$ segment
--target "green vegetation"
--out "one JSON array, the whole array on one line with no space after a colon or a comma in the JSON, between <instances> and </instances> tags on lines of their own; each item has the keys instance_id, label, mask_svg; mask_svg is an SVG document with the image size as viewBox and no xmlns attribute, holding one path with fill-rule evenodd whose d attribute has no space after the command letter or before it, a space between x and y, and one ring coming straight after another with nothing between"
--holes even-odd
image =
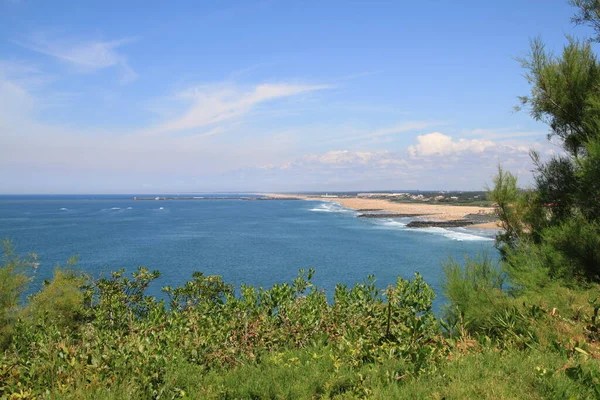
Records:
<instances>
[{"instance_id":1,"label":"green vegetation","mask_svg":"<svg viewBox=\"0 0 600 400\"><path fill-rule=\"evenodd\" d=\"M226 399L291 398L423 398L446 399L481 398L507 399L528 398L583 399L600 398L600 125L600 67L589 43L570 40L560 58L546 53L540 40L535 40L529 57L523 60L533 91L521 101L536 119L546 121L565 151L545 161L535 153L535 188L519 191L516 176L500 168L488 195L504 228L496 243L503 257L497 264L486 257L446 262L444 291L448 301L439 320L432 312L433 291L419 275L380 291L371 278L351 288L338 284L331 302L312 282L313 270L301 271L296 280L266 289L242 286L238 294L219 277L194 273L191 281L178 288L163 288L167 301L148 296L145 291L160 274L140 267L130 278L120 270L101 280L83 274L70 265L55 270L54 278L26 300L22 297L36 262L34 255L22 260L6 244L0 279L0 398L220 398ZM574 22L591 25L600 36L600 3L589 0L573 0L579 11Z\"/></svg>"},{"instance_id":2,"label":"green vegetation","mask_svg":"<svg viewBox=\"0 0 600 400\"><path fill-rule=\"evenodd\" d=\"M418 274L410 281L399 278L396 285L379 291L371 278L350 288L338 284L332 303L311 281L313 271L302 271L292 283L275 285L267 290L242 285L239 295L219 277L195 273L192 280L179 288L163 288L169 301L159 301L144 292L160 274L141 268L129 278L119 271L106 278L94 279L69 268L57 268L53 279L19 308L12 302L0 360L0 398L396 398L594 398L600 395L598 352L600 299L597 285L592 283L569 288L554 280L544 286L505 288L506 276L487 258L466 261L464 267L452 261L445 266L447 278L445 291L449 301L444 320L437 320L432 311L433 291ZM11 257L1 269L3 284L24 280L21 269L31 268L28 262ZM13 294L23 289L14 285Z\"/></svg>"},{"instance_id":3,"label":"green vegetation","mask_svg":"<svg viewBox=\"0 0 600 400\"><path fill-rule=\"evenodd\" d=\"M398 279L397 285L380 294L371 279L350 289L340 285L336 289L333 304L328 304L324 293L311 284L312 271L304 272L291 284L276 285L268 290L242 286L240 296L234 296L231 286L224 283L219 277L194 274L193 280L178 288L163 288L170 300L169 308L164 302L144 294L145 288L160 275L141 268L128 279L120 270L108 278L94 280L72 271L57 269L54 278L19 311L19 316L11 324L11 342L5 346L0 371L1 393L8 397L74 397L173 398L189 394L193 397L223 397L287 395L291 397L348 393L365 394L367 389L358 376L368 366L389 363L389 376L375 378L393 381L396 377L418 375L444 356L447 351L431 309L434 293L419 275L412 281ZM248 382L244 375L257 379Z\"/></svg>"}]
</instances>

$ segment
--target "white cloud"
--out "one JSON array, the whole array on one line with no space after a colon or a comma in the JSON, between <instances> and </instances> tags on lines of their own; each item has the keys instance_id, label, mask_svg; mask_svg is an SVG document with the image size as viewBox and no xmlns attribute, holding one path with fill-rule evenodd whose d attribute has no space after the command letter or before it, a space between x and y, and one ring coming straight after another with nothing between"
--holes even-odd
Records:
<instances>
[{"instance_id":1,"label":"white cloud","mask_svg":"<svg viewBox=\"0 0 600 400\"><path fill-rule=\"evenodd\" d=\"M482 153L489 149L496 147L496 143L490 140L480 139L466 139L462 138L456 141L450 136L438 132L434 132L428 134L417 136L417 144L409 146L407 150L411 157L438 155L444 156L469 152L470 153Z\"/></svg>"},{"instance_id":2,"label":"white cloud","mask_svg":"<svg viewBox=\"0 0 600 400\"><path fill-rule=\"evenodd\" d=\"M122 39L110 41L88 41L51 37L45 34L39 33L34 35L28 41L15 41L15 43L34 51L51 56L66 62L84 71L93 71L106 68L115 67L119 68L120 72L120 80L123 84L136 80L138 75L129 64L126 56L117 51L121 47L133 41L133 39Z\"/></svg>"},{"instance_id":3,"label":"white cloud","mask_svg":"<svg viewBox=\"0 0 600 400\"><path fill-rule=\"evenodd\" d=\"M154 135L188 130L210 126L221 122L234 120L252 111L254 107L272 100L295 96L301 94L329 88L327 85L303 85L284 83L277 84L260 84L245 90L231 85L225 86L199 86L178 93L175 97L188 102L188 108L183 114L152 128L142 131L146 135Z\"/></svg>"}]
</instances>

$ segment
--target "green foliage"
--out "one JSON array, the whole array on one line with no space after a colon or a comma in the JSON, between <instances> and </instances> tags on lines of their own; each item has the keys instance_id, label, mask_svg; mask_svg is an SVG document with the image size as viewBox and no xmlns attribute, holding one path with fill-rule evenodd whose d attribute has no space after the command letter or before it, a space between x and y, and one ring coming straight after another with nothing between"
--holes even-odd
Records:
<instances>
[{"instance_id":1,"label":"green foliage","mask_svg":"<svg viewBox=\"0 0 600 400\"><path fill-rule=\"evenodd\" d=\"M543 164L537 158L536 190L532 192L523 192L513 199L513 203L499 203L497 212L505 230L498 235L497 242L502 252L505 263L504 268L513 283L517 285L541 286L549 279L561 279L564 283L575 282L574 278L584 278L588 280L599 280L600 221L598 217L600 212L597 199L600 199L600 146L597 140L584 144L588 154L574 161L563 158L555 158ZM493 192L498 192L506 182L501 169L495 180L496 186Z\"/></svg>"},{"instance_id":2,"label":"green foliage","mask_svg":"<svg viewBox=\"0 0 600 400\"><path fill-rule=\"evenodd\" d=\"M54 277L51 282L46 282L41 291L35 295L31 297L27 306L20 315L31 323L45 325L49 320L60 329L75 329L85 315L84 304L84 296L80 289L84 282L84 278L74 271L57 268L54 273Z\"/></svg>"},{"instance_id":3,"label":"green foliage","mask_svg":"<svg viewBox=\"0 0 600 400\"><path fill-rule=\"evenodd\" d=\"M417 376L428 371L446 352L432 309L433 292L418 273L411 282L401 278L384 292L376 288L373 278L351 288L339 286L330 305L323 291L315 287L311 281L314 270L304 271L290 284L277 284L269 289L242 286L240 296L235 296L231 285L225 284L220 277L195 273L191 281L178 288L163 288L171 300L169 308L144 292L160 274L140 267L129 279L121 269L106 278L96 279L76 273L71 269L56 269L54 277L18 312L21 318L11 320L13 341L3 354L0 371L0 395L32 397L47 395L54 397L70 397L84 393L108 394L124 389L126 397L145 398L179 397L185 393L185 389L169 380L170 374L176 373L176 380L184 379L172 369L180 364L202 376L250 365L277 369L282 377L296 373L292 370L305 364L302 360L316 362L324 357L327 371L322 387L310 387L294 392L303 397L314 390L332 394L351 393L361 395L366 393L357 371L367 365L378 365L391 358L403 366L401 373ZM287 373L276 354L296 352L297 356L284 361L293 369ZM263 393L264 387L253 386L246 389L267 395L284 389L281 385ZM334 378L343 364L349 379ZM304 349L314 349L315 358Z\"/></svg>"},{"instance_id":4,"label":"green foliage","mask_svg":"<svg viewBox=\"0 0 600 400\"><path fill-rule=\"evenodd\" d=\"M559 137L564 153L544 161L533 151L535 189L527 194L518 194L515 177L500 168L490 195L497 203L497 213L502 223L503 232L497 236L497 244L503 253L504 267L515 287L544 287L550 280L558 279L567 285L573 285L580 281L596 281L600 279L600 138L600 65L589 40L579 41L570 37L560 57L547 52L541 40L532 41L530 54L521 61L528 72L526 76L531 86L531 94L521 98L522 104L527 107L535 119L546 122L551 128L551 136ZM574 0L570 3L578 8L578 13L573 19L576 23L590 25L598 34L600 30L600 3L594 0Z\"/></svg>"},{"instance_id":5,"label":"green foliage","mask_svg":"<svg viewBox=\"0 0 600 400\"><path fill-rule=\"evenodd\" d=\"M164 287L163 290L170 298L170 308L182 311L189 308L207 307L216 306L224 304L225 298L233 294L233 287L223 283L221 277L217 276L205 276L200 272L194 272L192 276L193 280L186 283L184 286L173 289L170 287Z\"/></svg>"},{"instance_id":6,"label":"green foliage","mask_svg":"<svg viewBox=\"0 0 600 400\"><path fill-rule=\"evenodd\" d=\"M145 294L146 290L152 282L160 276L160 271L149 272L146 268L138 267L138 271L132 274L132 279L127 278L124 274L124 269L111 273L110 278L103 278L96 280L91 280L83 286L84 301L89 313L93 313L94 322L99 326L105 326L116 332L130 330L136 319L142 318L163 308L163 304L154 298Z\"/></svg>"},{"instance_id":7,"label":"green foliage","mask_svg":"<svg viewBox=\"0 0 600 400\"><path fill-rule=\"evenodd\" d=\"M535 180L536 195L533 200L538 208L547 208L548 221L542 226L535 227L540 229L553 223L558 223L572 217L577 200L577 193L579 185L576 178L576 166L572 159L565 157L553 157L544 164L536 153L532 153L534 162L536 167L534 176Z\"/></svg>"},{"instance_id":8,"label":"green foliage","mask_svg":"<svg viewBox=\"0 0 600 400\"><path fill-rule=\"evenodd\" d=\"M0 350L3 350L10 342L12 335L12 324L15 320L18 313L18 307L20 299L26 288L29 280L26 274L28 270L37 267L35 254L30 255L28 259L23 259L15 255L13 247L9 241L3 241L4 257L3 265L0 266Z\"/></svg>"},{"instance_id":9,"label":"green foliage","mask_svg":"<svg viewBox=\"0 0 600 400\"><path fill-rule=\"evenodd\" d=\"M445 314L447 321L453 326L461 325L460 327L471 333L482 332L486 334L492 334L495 326L495 318L497 310L503 311L510 306L507 296L503 291L504 277L498 266L485 256L477 260L466 259L464 266L451 259L444 266L445 278L443 286L444 293L450 302L446 307Z\"/></svg>"},{"instance_id":10,"label":"green foliage","mask_svg":"<svg viewBox=\"0 0 600 400\"><path fill-rule=\"evenodd\" d=\"M505 170L500 166L498 166L498 172L493 179L493 186L489 188L487 196L495 203L495 209L502 231L497 234L496 241L497 247L503 251L515 247L520 239L523 235L525 229L525 225L523 219L519 191L517 184L517 177Z\"/></svg>"},{"instance_id":11,"label":"green foliage","mask_svg":"<svg viewBox=\"0 0 600 400\"><path fill-rule=\"evenodd\" d=\"M600 38L600 5L598 0L569 0L569 4L578 8L579 9L571 21L578 25L587 25L596 31L596 37L591 39L592 40L597 42Z\"/></svg>"},{"instance_id":12,"label":"green foliage","mask_svg":"<svg viewBox=\"0 0 600 400\"><path fill-rule=\"evenodd\" d=\"M598 280L600 273L600 225L596 222L591 222L579 216L568 220L557 226L551 227L545 230L542 243L546 264L549 268L551 276L561 277L565 279L583 277L589 280Z\"/></svg>"},{"instance_id":13,"label":"green foliage","mask_svg":"<svg viewBox=\"0 0 600 400\"><path fill-rule=\"evenodd\" d=\"M505 253L505 258L502 264L502 268L506 273L507 277L510 281L511 286L510 290L515 293L519 293L523 288L538 288L545 287L554 280L553 275L547 261L553 259L554 251L551 249L544 249L543 246L530 242L520 242L518 247Z\"/></svg>"},{"instance_id":14,"label":"green foliage","mask_svg":"<svg viewBox=\"0 0 600 400\"><path fill-rule=\"evenodd\" d=\"M591 221L595 221L600 222L600 138L588 141L585 145L586 156L577 160L577 167L575 179L578 184L577 188L577 192L578 209L585 218Z\"/></svg>"},{"instance_id":15,"label":"green foliage","mask_svg":"<svg viewBox=\"0 0 600 400\"><path fill-rule=\"evenodd\" d=\"M144 293L159 274L140 267L129 279L122 270L97 280L68 269L56 269L54 279L31 297L11 323L13 341L0 357L0 397L13 398L336 398L464 398L482 393L493 398L516 398L523 393L514 388L529 387L533 398L591 398L596 394L598 312L597 285L580 292L551 283L544 287L505 291L505 274L487 257L466 261L464 268L451 260L445 267L447 278L445 289L451 303L447 311L448 323L437 321L432 311L433 291L418 273L411 281L399 277L395 285L380 291L372 277L350 288L338 284L332 303L312 282L313 271L302 271L292 283L277 284L267 290L243 285L238 296L221 278L195 273L191 281L178 288L164 288L171 299L171 308ZM442 325L450 335L442 336Z\"/></svg>"},{"instance_id":16,"label":"green foliage","mask_svg":"<svg viewBox=\"0 0 600 400\"><path fill-rule=\"evenodd\" d=\"M522 104L528 107L534 119L547 123L552 129L551 136L557 136L563 141L565 150L573 156L579 155L584 143L597 135L600 127L600 116L597 111L600 103L600 94L597 89L600 82L600 70L597 59L590 44L569 38L569 42L564 48L560 58L547 52L541 40L537 39L532 42L529 56L521 60L524 67L528 71L526 77L532 88L530 95L521 97Z\"/></svg>"}]
</instances>

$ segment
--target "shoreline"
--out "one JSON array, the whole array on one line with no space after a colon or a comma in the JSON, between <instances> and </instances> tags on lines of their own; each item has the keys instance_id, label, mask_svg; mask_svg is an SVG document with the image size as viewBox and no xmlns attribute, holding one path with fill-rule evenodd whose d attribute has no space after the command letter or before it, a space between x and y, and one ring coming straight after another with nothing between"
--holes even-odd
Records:
<instances>
[{"instance_id":1,"label":"shoreline","mask_svg":"<svg viewBox=\"0 0 600 400\"><path fill-rule=\"evenodd\" d=\"M325 197L305 195L267 193L266 196L277 199L286 199L295 198L303 200L334 202L346 208L358 211L376 211L381 213L402 214L410 214L417 215L424 220L435 221L467 220L468 214L489 214L495 210L491 207L465 206L437 204L415 203L404 203L392 202L386 199L370 199L354 197ZM500 229L497 221L473 224L464 227L471 229Z\"/></svg>"}]
</instances>

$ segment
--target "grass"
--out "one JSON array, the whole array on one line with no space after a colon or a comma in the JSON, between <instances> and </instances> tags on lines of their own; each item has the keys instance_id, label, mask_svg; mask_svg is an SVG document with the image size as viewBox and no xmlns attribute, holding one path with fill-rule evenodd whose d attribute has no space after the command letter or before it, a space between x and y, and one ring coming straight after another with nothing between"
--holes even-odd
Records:
<instances>
[{"instance_id":1,"label":"grass","mask_svg":"<svg viewBox=\"0 0 600 400\"><path fill-rule=\"evenodd\" d=\"M172 364L165 375L165 393L175 393L184 398L225 399L313 399L318 398L351 399L371 398L376 399L524 399L596 399L600 394L585 378L579 379L570 377L566 370L579 364L588 369L597 368L597 363L582 355L566 362L561 354L537 349L520 352L500 351L493 347L479 347L465 354L455 351L433 371L417 376L405 373L406 364L399 360L391 358L376 364L369 364L354 368L339 362L327 347L267 353L259 361L236 367L206 371L200 366L188 363ZM84 390L69 393L65 398L94 399L125 399L139 396L134 387L125 383L108 391L104 387L94 391Z\"/></svg>"}]
</instances>

